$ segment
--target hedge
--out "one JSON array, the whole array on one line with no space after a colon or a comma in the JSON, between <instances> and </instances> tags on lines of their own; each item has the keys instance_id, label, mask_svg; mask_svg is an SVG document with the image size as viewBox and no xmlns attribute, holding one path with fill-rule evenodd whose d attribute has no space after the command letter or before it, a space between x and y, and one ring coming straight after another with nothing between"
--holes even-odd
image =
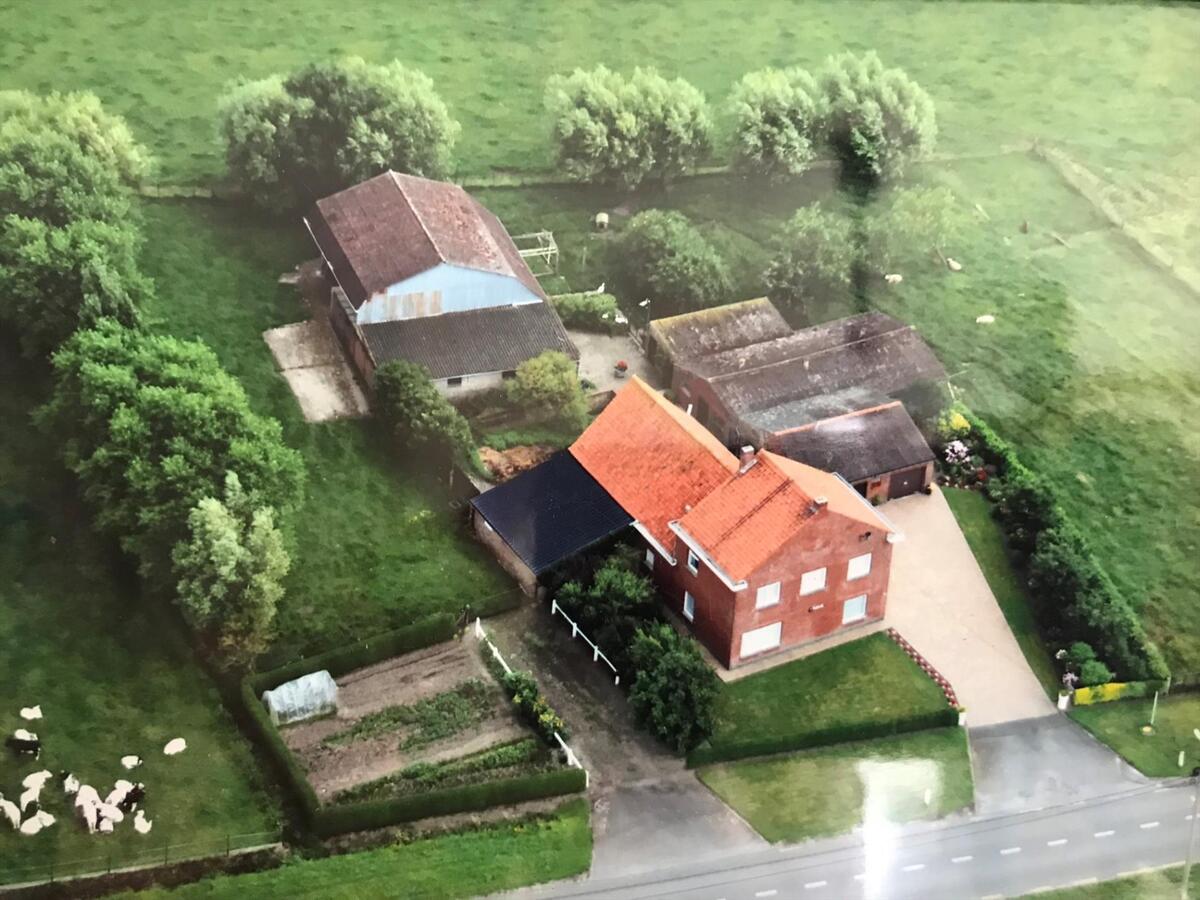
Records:
<instances>
[{"instance_id":1,"label":"hedge","mask_svg":"<svg viewBox=\"0 0 1200 900\"><path fill-rule=\"evenodd\" d=\"M615 297L610 294L573 293L553 296L551 301L562 322L566 327L612 335L622 333L628 329L627 323L622 324L617 321L619 310Z\"/></svg>"},{"instance_id":2,"label":"hedge","mask_svg":"<svg viewBox=\"0 0 1200 900\"><path fill-rule=\"evenodd\" d=\"M687 755L686 762L689 768L753 757L784 753L853 741L873 739L911 732L957 725L959 716L958 710L947 708L883 722L857 723L818 730L758 739L752 739L714 746L706 741Z\"/></svg>"},{"instance_id":3,"label":"hedge","mask_svg":"<svg viewBox=\"0 0 1200 900\"><path fill-rule=\"evenodd\" d=\"M1073 700L1074 705L1089 705L1122 700L1143 698L1166 688L1166 681L1141 681L1137 682L1115 682L1089 687L1080 687L1075 690Z\"/></svg>"},{"instance_id":4,"label":"hedge","mask_svg":"<svg viewBox=\"0 0 1200 900\"><path fill-rule=\"evenodd\" d=\"M255 676L243 680L241 684L241 701L254 737L263 751L272 759L282 780L302 809L306 822L311 823L320 806L319 801L304 771L297 761L270 718L255 686Z\"/></svg>"},{"instance_id":5,"label":"hedge","mask_svg":"<svg viewBox=\"0 0 1200 900\"><path fill-rule=\"evenodd\" d=\"M1026 467L1005 441L963 404L954 407L969 421L972 431L968 438L985 464L995 466L996 476L987 482L987 496L994 503L993 513L1002 525L1010 548L1023 557L1028 586L1035 599L1035 612L1044 629L1062 632L1066 641L1088 642L1110 669L1130 680L1165 680L1170 674L1164 657L1150 639L1134 609L1097 562L1083 534L1063 512L1053 486Z\"/></svg>"},{"instance_id":6,"label":"hedge","mask_svg":"<svg viewBox=\"0 0 1200 900\"><path fill-rule=\"evenodd\" d=\"M313 830L319 837L328 837L345 832L375 829L414 820L463 812L483 810L491 807L581 792L586 788L586 773L581 768L565 767L556 770L525 775L512 778L448 788L395 798L318 808L311 822Z\"/></svg>"}]
</instances>

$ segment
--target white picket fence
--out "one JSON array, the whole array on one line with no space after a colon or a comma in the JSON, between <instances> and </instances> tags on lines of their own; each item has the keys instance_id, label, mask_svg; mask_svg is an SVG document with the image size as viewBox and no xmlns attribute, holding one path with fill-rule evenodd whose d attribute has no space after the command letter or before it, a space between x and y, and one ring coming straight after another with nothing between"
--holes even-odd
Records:
<instances>
[{"instance_id":1,"label":"white picket fence","mask_svg":"<svg viewBox=\"0 0 1200 900\"><path fill-rule=\"evenodd\" d=\"M481 619L476 617L473 630L476 638L484 643L494 658L507 674L512 674L512 670L494 643L488 637L481 623ZM556 730L553 736L565 754L568 764L584 771L585 777L585 787L590 784L590 774L572 749Z\"/></svg>"},{"instance_id":2,"label":"white picket fence","mask_svg":"<svg viewBox=\"0 0 1200 900\"><path fill-rule=\"evenodd\" d=\"M614 685L620 685L620 676L613 664L594 642L586 636L576 623L557 605L556 599L552 599L551 615L561 615L572 628L572 638L580 637L593 649L593 661L597 662L601 660L610 668L614 675Z\"/></svg>"}]
</instances>

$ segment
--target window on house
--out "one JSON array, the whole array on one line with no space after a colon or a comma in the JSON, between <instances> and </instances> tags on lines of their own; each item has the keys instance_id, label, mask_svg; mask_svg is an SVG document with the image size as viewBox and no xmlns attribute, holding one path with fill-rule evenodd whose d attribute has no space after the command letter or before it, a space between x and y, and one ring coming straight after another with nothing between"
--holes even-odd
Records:
<instances>
[{"instance_id":1,"label":"window on house","mask_svg":"<svg viewBox=\"0 0 1200 900\"><path fill-rule=\"evenodd\" d=\"M652 570L654 566L654 550L648 547L645 552L644 563L646 567Z\"/></svg>"},{"instance_id":2,"label":"window on house","mask_svg":"<svg viewBox=\"0 0 1200 900\"><path fill-rule=\"evenodd\" d=\"M464 378L460 377L447 378L447 385L450 387L461 387L463 383L463 379Z\"/></svg>"},{"instance_id":3,"label":"window on house","mask_svg":"<svg viewBox=\"0 0 1200 900\"><path fill-rule=\"evenodd\" d=\"M867 595L861 595L844 601L843 610L842 625L847 624L861 620L866 617L867 609Z\"/></svg>"},{"instance_id":4,"label":"window on house","mask_svg":"<svg viewBox=\"0 0 1200 900\"><path fill-rule=\"evenodd\" d=\"M821 591L826 588L826 582L827 570L824 566L820 568L801 574L800 595L804 596Z\"/></svg>"},{"instance_id":5,"label":"window on house","mask_svg":"<svg viewBox=\"0 0 1200 900\"><path fill-rule=\"evenodd\" d=\"M782 623L778 622L770 625L744 632L742 636L739 656L743 658L778 647L781 641L781 635Z\"/></svg>"},{"instance_id":6,"label":"window on house","mask_svg":"<svg viewBox=\"0 0 1200 900\"><path fill-rule=\"evenodd\" d=\"M683 615L689 622L694 620L695 608L695 599L690 593L685 591L683 609Z\"/></svg>"},{"instance_id":7,"label":"window on house","mask_svg":"<svg viewBox=\"0 0 1200 900\"><path fill-rule=\"evenodd\" d=\"M780 583L777 582L758 588L756 598L755 609L761 609L773 606L779 603L780 599Z\"/></svg>"},{"instance_id":8,"label":"window on house","mask_svg":"<svg viewBox=\"0 0 1200 900\"><path fill-rule=\"evenodd\" d=\"M868 575L871 570L872 554L868 553L853 557L849 561L847 571L847 580L854 580L862 578Z\"/></svg>"},{"instance_id":9,"label":"window on house","mask_svg":"<svg viewBox=\"0 0 1200 900\"><path fill-rule=\"evenodd\" d=\"M698 557L693 551L689 549L687 557L687 568L693 575L698 574L698 572L700 561Z\"/></svg>"}]
</instances>

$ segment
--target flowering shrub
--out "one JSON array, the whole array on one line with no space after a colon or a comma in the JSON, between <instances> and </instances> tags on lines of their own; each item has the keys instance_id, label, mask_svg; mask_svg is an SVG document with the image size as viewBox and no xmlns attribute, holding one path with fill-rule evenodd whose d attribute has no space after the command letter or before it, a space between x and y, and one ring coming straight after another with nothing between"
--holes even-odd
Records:
<instances>
[{"instance_id":1,"label":"flowering shrub","mask_svg":"<svg viewBox=\"0 0 1200 900\"><path fill-rule=\"evenodd\" d=\"M959 442L970 433L971 429L970 423L960 411L953 409L947 409L940 414L937 421L937 429L938 437L944 442Z\"/></svg>"},{"instance_id":2,"label":"flowering shrub","mask_svg":"<svg viewBox=\"0 0 1200 900\"><path fill-rule=\"evenodd\" d=\"M954 440L948 444L945 450L945 459L948 464L960 466L968 462L971 456L970 449L960 440Z\"/></svg>"}]
</instances>

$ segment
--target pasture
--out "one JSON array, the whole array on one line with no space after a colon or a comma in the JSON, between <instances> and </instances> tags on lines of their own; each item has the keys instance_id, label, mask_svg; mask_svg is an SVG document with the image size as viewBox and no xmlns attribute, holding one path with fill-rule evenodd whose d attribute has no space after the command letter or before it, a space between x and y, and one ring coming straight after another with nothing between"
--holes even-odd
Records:
<instances>
[{"instance_id":1,"label":"pasture","mask_svg":"<svg viewBox=\"0 0 1200 900\"><path fill-rule=\"evenodd\" d=\"M279 823L274 805L263 790L252 755L224 710L215 688L194 662L182 628L170 614L141 599L132 571L122 571L115 549L93 533L48 440L29 426L30 394L6 389L0 396L0 494L0 727L6 736L22 725L37 733L44 744L40 761L10 758L6 749L0 769L0 793L15 801L24 775L47 768L56 776L42 791L43 807L58 820L37 836L23 836L0 824L0 883L47 878L52 872L87 871L152 858L161 860L167 843L173 857L224 850L226 835L274 831ZM106 794L116 779L131 776L118 762L126 754L140 754L146 762L131 778L147 785L146 812L154 827L148 835L136 834L128 818L112 835L90 835L74 818L56 774L65 768ZM6 344L0 350L0 382L13 386L24 364ZM28 724L17 717L19 708L40 703L45 718ZM165 757L161 748L174 737L184 737L189 748L179 756Z\"/></svg>"}]
</instances>

